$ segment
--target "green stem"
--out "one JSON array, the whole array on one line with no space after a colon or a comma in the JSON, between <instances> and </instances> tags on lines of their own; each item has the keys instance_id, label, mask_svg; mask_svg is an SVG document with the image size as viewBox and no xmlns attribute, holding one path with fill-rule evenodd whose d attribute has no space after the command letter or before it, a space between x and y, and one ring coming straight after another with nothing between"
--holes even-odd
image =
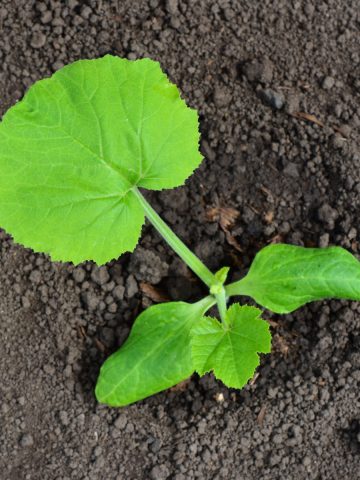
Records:
<instances>
[{"instance_id":1,"label":"green stem","mask_svg":"<svg viewBox=\"0 0 360 480\"><path fill-rule=\"evenodd\" d=\"M225 288L223 287L222 286L220 292L215 295L216 301L217 301L217 305L221 320L224 324L226 324L226 320L227 302Z\"/></svg>"},{"instance_id":2,"label":"green stem","mask_svg":"<svg viewBox=\"0 0 360 480\"><path fill-rule=\"evenodd\" d=\"M139 201L143 208L147 218L158 231L165 240L188 266L209 288L214 284L219 282L211 272L200 260L175 234L151 206L135 186L132 191Z\"/></svg>"},{"instance_id":3,"label":"green stem","mask_svg":"<svg viewBox=\"0 0 360 480\"><path fill-rule=\"evenodd\" d=\"M197 302L196 303L204 309L204 313L212 307L216 303L216 299L211 295L210 295Z\"/></svg>"},{"instance_id":4,"label":"green stem","mask_svg":"<svg viewBox=\"0 0 360 480\"><path fill-rule=\"evenodd\" d=\"M237 281L227 285L225 288L226 294L228 297L242 295L241 290L239 290L240 284L241 286L244 282L243 283L244 278ZM242 294L245 295L246 293Z\"/></svg>"}]
</instances>

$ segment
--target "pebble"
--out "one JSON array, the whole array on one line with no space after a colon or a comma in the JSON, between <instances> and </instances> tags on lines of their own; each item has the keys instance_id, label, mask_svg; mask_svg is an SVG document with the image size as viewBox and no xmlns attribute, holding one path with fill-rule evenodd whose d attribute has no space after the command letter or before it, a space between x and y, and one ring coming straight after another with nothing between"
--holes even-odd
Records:
<instances>
[{"instance_id":1,"label":"pebble","mask_svg":"<svg viewBox=\"0 0 360 480\"><path fill-rule=\"evenodd\" d=\"M338 218L338 212L334 209L328 204L323 204L318 210L318 216L319 220L325 224L330 230L334 229L335 224L335 220Z\"/></svg>"},{"instance_id":2,"label":"pebble","mask_svg":"<svg viewBox=\"0 0 360 480\"><path fill-rule=\"evenodd\" d=\"M86 292L82 292L81 296L82 300L87 308L90 310L94 310L98 307L99 303L99 299L93 292L87 291Z\"/></svg>"},{"instance_id":3,"label":"pebble","mask_svg":"<svg viewBox=\"0 0 360 480\"><path fill-rule=\"evenodd\" d=\"M92 10L88 5L84 5L81 11L81 15L84 19L88 20L91 14L92 14Z\"/></svg>"},{"instance_id":4,"label":"pebble","mask_svg":"<svg viewBox=\"0 0 360 480\"><path fill-rule=\"evenodd\" d=\"M38 49L42 48L45 45L46 41L46 35L41 32L35 32L32 37L30 43L31 47Z\"/></svg>"},{"instance_id":5,"label":"pebble","mask_svg":"<svg viewBox=\"0 0 360 480\"><path fill-rule=\"evenodd\" d=\"M78 267L76 268L75 268L72 274L73 278L77 283L81 283L84 281L86 274L85 270L83 268L79 267Z\"/></svg>"},{"instance_id":6,"label":"pebble","mask_svg":"<svg viewBox=\"0 0 360 480\"><path fill-rule=\"evenodd\" d=\"M127 278L126 283L126 293L128 298L130 298L134 296L138 291L138 286L136 281L133 275L132 274Z\"/></svg>"},{"instance_id":7,"label":"pebble","mask_svg":"<svg viewBox=\"0 0 360 480\"><path fill-rule=\"evenodd\" d=\"M150 479L155 480L166 480L169 476L170 473L168 469L165 465L155 465L150 472Z\"/></svg>"},{"instance_id":8,"label":"pebble","mask_svg":"<svg viewBox=\"0 0 360 480\"><path fill-rule=\"evenodd\" d=\"M59 416L61 422L63 426L68 426L69 424L69 420L68 415L66 411L60 411Z\"/></svg>"},{"instance_id":9,"label":"pebble","mask_svg":"<svg viewBox=\"0 0 360 480\"><path fill-rule=\"evenodd\" d=\"M20 442L19 442L21 447L25 447L25 448L33 446L34 442L33 438L31 434L25 434L20 438Z\"/></svg>"},{"instance_id":10,"label":"pebble","mask_svg":"<svg viewBox=\"0 0 360 480\"><path fill-rule=\"evenodd\" d=\"M278 110L282 109L285 103L285 99L282 93L277 92L271 89L264 89L259 92L259 95L263 102L267 104L273 108Z\"/></svg>"},{"instance_id":11,"label":"pebble","mask_svg":"<svg viewBox=\"0 0 360 480\"><path fill-rule=\"evenodd\" d=\"M44 24L50 23L52 19L52 12L49 10L47 10L43 12L41 18L41 22Z\"/></svg>"},{"instance_id":12,"label":"pebble","mask_svg":"<svg viewBox=\"0 0 360 480\"><path fill-rule=\"evenodd\" d=\"M298 178L299 176L298 165L293 162L289 162L285 167L283 171L285 175L294 178Z\"/></svg>"},{"instance_id":13,"label":"pebble","mask_svg":"<svg viewBox=\"0 0 360 480\"><path fill-rule=\"evenodd\" d=\"M125 415L124 414L120 414L117 418L114 423L114 425L117 429L122 430L126 427L127 421L127 419Z\"/></svg>"},{"instance_id":14,"label":"pebble","mask_svg":"<svg viewBox=\"0 0 360 480\"><path fill-rule=\"evenodd\" d=\"M21 301L23 308L30 308L31 304L29 300L26 296L22 296L21 299Z\"/></svg>"},{"instance_id":15,"label":"pebble","mask_svg":"<svg viewBox=\"0 0 360 480\"><path fill-rule=\"evenodd\" d=\"M166 3L166 8L167 12L171 15L176 15L178 12L178 0L167 0Z\"/></svg>"},{"instance_id":16,"label":"pebble","mask_svg":"<svg viewBox=\"0 0 360 480\"><path fill-rule=\"evenodd\" d=\"M122 285L118 285L113 289L112 294L115 300L123 300L125 291L125 287Z\"/></svg>"},{"instance_id":17,"label":"pebble","mask_svg":"<svg viewBox=\"0 0 360 480\"><path fill-rule=\"evenodd\" d=\"M329 243L330 236L329 233L324 233L324 234L320 236L319 241L319 247L322 248L328 247Z\"/></svg>"},{"instance_id":18,"label":"pebble","mask_svg":"<svg viewBox=\"0 0 360 480\"><path fill-rule=\"evenodd\" d=\"M91 273L91 279L100 286L105 284L110 280L110 276L106 266L102 266L100 267L94 267Z\"/></svg>"},{"instance_id":19,"label":"pebble","mask_svg":"<svg viewBox=\"0 0 360 480\"><path fill-rule=\"evenodd\" d=\"M332 89L335 84L335 82L334 78L330 76L326 76L323 80L322 84L322 88L325 90L329 90Z\"/></svg>"}]
</instances>

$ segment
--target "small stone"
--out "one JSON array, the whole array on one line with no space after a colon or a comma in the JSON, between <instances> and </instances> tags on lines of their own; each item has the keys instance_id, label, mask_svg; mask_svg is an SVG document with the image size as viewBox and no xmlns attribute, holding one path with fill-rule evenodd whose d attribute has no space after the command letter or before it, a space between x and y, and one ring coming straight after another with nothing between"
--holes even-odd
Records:
<instances>
[{"instance_id":1,"label":"small stone","mask_svg":"<svg viewBox=\"0 0 360 480\"><path fill-rule=\"evenodd\" d=\"M72 274L74 280L78 283L82 283L85 279L86 274L85 270L81 267L76 267L78 268L75 268Z\"/></svg>"},{"instance_id":2,"label":"small stone","mask_svg":"<svg viewBox=\"0 0 360 480\"><path fill-rule=\"evenodd\" d=\"M167 12L171 15L176 15L178 12L178 0L167 0L166 3L166 8Z\"/></svg>"},{"instance_id":3,"label":"small stone","mask_svg":"<svg viewBox=\"0 0 360 480\"><path fill-rule=\"evenodd\" d=\"M285 99L282 93L277 92L271 89L260 90L259 95L263 102L267 104L273 108L278 110L282 109L285 103Z\"/></svg>"},{"instance_id":4,"label":"small stone","mask_svg":"<svg viewBox=\"0 0 360 480\"><path fill-rule=\"evenodd\" d=\"M100 267L94 267L91 274L91 279L96 283L101 286L108 282L110 280L110 276L109 274L106 266L102 266Z\"/></svg>"},{"instance_id":5,"label":"small stone","mask_svg":"<svg viewBox=\"0 0 360 480\"><path fill-rule=\"evenodd\" d=\"M334 209L328 204L323 204L318 210L318 217L320 221L324 223L329 230L333 230L335 226L335 222L338 217L338 212Z\"/></svg>"},{"instance_id":6,"label":"small stone","mask_svg":"<svg viewBox=\"0 0 360 480\"><path fill-rule=\"evenodd\" d=\"M306 467L310 466L311 464L311 458L307 456L305 456L302 461L303 465Z\"/></svg>"},{"instance_id":7,"label":"small stone","mask_svg":"<svg viewBox=\"0 0 360 480\"><path fill-rule=\"evenodd\" d=\"M168 477L170 473L168 469L165 465L155 465L150 472L150 479L153 480L166 480Z\"/></svg>"},{"instance_id":8,"label":"small stone","mask_svg":"<svg viewBox=\"0 0 360 480\"><path fill-rule=\"evenodd\" d=\"M319 241L319 247L322 248L328 247L329 243L330 236L329 233L324 233L324 234L320 236Z\"/></svg>"},{"instance_id":9,"label":"small stone","mask_svg":"<svg viewBox=\"0 0 360 480\"><path fill-rule=\"evenodd\" d=\"M322 84L322 88L325 90L330 90L335 85L335 81L333 77L329 76L326 76L323 80Z\"/></svg>"},{"instance_id":10,"label":"small stone","mask_svg":"<svg viewBox=\"0 0 360 480\"><path fill-rule=\"evenodd\" d=\"M68 0L68 6L70 10L71 8L71 10L78 6L79 3L78 0Z\"/></svg>"},{"instance_id":11,"label":"small stone","mask_svg":"<svg viewBox=\"0 0 360 480\"><path fill-rule=\"evenodd\" d=\"M284 169L284 174L287 176L294 178L298 178L299 176L298 165L293 162L289 162Z\"/></svg>"},{"instance_id":12,"label":"small stone","mask_svg":"<svg viewBox=\"0 0 360 480\"><path fill-rule=\"evenodd\" d=\"M95 446L94 453L93 451L95 457L100 457L102 453L102 448L101 446L97 446L96 448Z\"/></svg>"},{"instance_id":13,"label":"small stone","mask_svg":"<svg viewBox=\"0 0 360 480\"><path fill-rule=\"evenodd\" d=\"M59 416L61 422L63 426L68 426L69 424L69 420L68 415L66 411L60 411Z\"/></svg>"},{"instance_id":14,"label":"small stone","mask_svg":"<svg viewBox=\"0 0 360 480\"><path fill-rule=\"evenodd\" d=\"M85 19L87 20L90 16L92 14L92 10L88 5L84 5L81 11L81 16Z\"/></svg>"},{"instance_id":15,"label":"small stone","mask_svg":"<svg viewBox=\"0 0 360 480\"><path fill-rule=\"evenodd\" d=\"M113 313L113 314L117 312L118 307L116 303L114 302L112 302L112 303L108 305L108 311L109 313Z\"/></svg>"},{"instance_id":16,"label":"small stone","mask_svg":"<svg viewBox=\"0 0 360 480\"><path fill-rule=\"evenodd\" d=\"M47 10L43 12L41 17L41 21L43 24L47 24L51 22L52 18L52 12L49 10Z\"/></svg>"},{"instance_id":17,"label":"small stone","mask_svg":"<svg viewBox=\"0 0 360 480\"><path fill-rule=\"evenodd\" d=\"M287 113L291 113L298 112L300 109L300 98L298 94L296 93L291 92L287 94L286 103L286 105L285 105Z\"/></svg>"},{"instance_id":18,"label":"small stone","mask_svg":"<svg viewBox=\"0 0 360 480\"><path fill-rule=\"evenodd\" d=\"M115 282L119 284L123 284L123 281L122 268L120 264L114 264L110 269L110 273L112 278Z\"/></svg>"},{"instance_id":19,"label":"small stone","mask_svg":"<svg viewBox=\"0 0 360 480\"><path fill-rule=\"evenodd\" d=\"M31 304L29 300L26 296L23 296L21 299L21 301L23 308L30 308Z\"/></svg>"},{"instance_id":20,"label":"small stone","mask_svg":"<svg viewBox=\"0 0 360 480\"><path fill-rule=\"evenodd\" d=\"M138 286L136 281L133 275L132 274L127 278L126 283L126 293L128 298L130 298L134 296L138 291Z\"/></svg>"},{"instance_id":21,"label":"small stone","mask_svg":"<svg viewBox=\"0 0 360 480\"><path fill-rule=\"evenodd\" d=\"M113 289L112 294L114 298L114 299L119 300L123 300L125 291L125 287L121 285L118 285Z\"/></svg>"},{"instance_id":22,"label":"small stone","mask_svg":"<svg viewBox=\"0 0 360 480\"><path fill-rule=\"evenodd\" d=\"M30 43L30 45L34 48L39 49L43 47L45 45L46 41L46 36L41 32L35 32L32 37Z\"/></svg>"},{"instance_id":23,"label":"small stone","mask_svg":"<svg viewBox=\"0 0 360 480\"><path fill-rule=\"evenodd\" d=\"M125 429L127 423L127 419L125 415L124 414L120 414L116 420L115 419L114 425L117 429L121 430Z\"/></svg>"},{"instance_id":24,"label":"small stone","mask_svg":"<svg viewBox=\"0 0 360 480\"><path fill-rule=\"evenodd\" d=\"M21 447L25 447L25 448L33 446L34 442L33 438L31 434L25 434L20 438L20 442L19 442Z\"/></svg>"},{"instance_id":25,"label":"small stone","mask_svg":"<svg viewBox=\"0 0 360 480\"><path fill-rule=\"evenodd\" d=\"M85 306L91 311L95 310L98 307L99 303L99 299L93 292L87 291L86 292L82 292L81 297L82 300Z\"/></svg>"}]
</instances>

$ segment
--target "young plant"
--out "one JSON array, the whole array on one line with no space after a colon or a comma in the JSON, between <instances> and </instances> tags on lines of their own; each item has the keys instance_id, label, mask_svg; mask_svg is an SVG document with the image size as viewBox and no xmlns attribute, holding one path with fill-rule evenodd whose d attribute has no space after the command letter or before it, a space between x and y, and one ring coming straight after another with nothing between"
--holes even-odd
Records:
<instances>
[{"instance_id":1,"label":"young plant","mask_svg":"<svg viewBox=\"0 0 360 480\"><path fill-rule=\"evenodd\" d=\"M48 253L53 260L79 263L89 260L103 264L127 251L133 251L138 241L145 216L189 267L209 287L209 295L197 303L171 302L150 307L138 316L125 344L107 360L101 369L96 388L98 402L114 406L124 406L171 387L196 372L201 375L211 371L229 387L242 388L253 375L259 363L259 353L270 353L271 339L268 323L261 319L261 309L236 303L227 308L229 297L245 295L253 298L259 305L277 313L288 313L311 301L330 297L360 300L360 264L354 256L339 247L320 249L279 244L267 246L258 253L246 276L240 280L226 285L227 267L214 274L188 249L151 207L139 189L158 190L173 188L182 184L200 164L198 118L196 111L187 107L174 84L170 83L157 62L147 59L132 61L108 55L100 59L78 61L59 70L50 78L39 81L32 86L23 99L7 112L0 125L0 225L13 235L15 241L40 252ZM220 320L205 315L214 304L218 309Z\"/></svg>"}]
</instances>

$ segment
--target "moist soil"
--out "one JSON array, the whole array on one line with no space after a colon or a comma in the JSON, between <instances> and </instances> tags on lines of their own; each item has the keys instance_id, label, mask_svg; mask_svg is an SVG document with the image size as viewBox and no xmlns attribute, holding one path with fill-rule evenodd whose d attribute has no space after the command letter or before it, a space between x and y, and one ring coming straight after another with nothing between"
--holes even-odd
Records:
<instances>
[{"instance_id":1,"label":"moist soil","mask_svg":"<svg viewBox=\"0 0 360 480\"><path fill-rule=\"evenodd\" d=\"M201 283L187 270L148 224L136 252L98 268L89 262L75 268L72 264L52 263L49 258L14 244L6 232L1 232L0 267L0 476L2 480L237 479L360 480L360 303L340 301L317 302L286 316L264 314L271 322L274 340L272 354L263 358L255 380L241 391L227 389L210 374L201 379L194 376L182 385L125 408L117 409L96 404L94 386L101 363L125 340L137 314L159 298L195 301L204 292ZM1 113L21 97L34 81L77 59L98 57L110 53L132 59L148 56L159 61L189 104L198 109L201 121L203 164L182 188L145 195L181 238L212 268L230 265L232 280L244 274L258 249L273 241L309 246L341 245L356 254L359 250L359 197L360 63L359 40L360 13L358 0L205 1L157 0L142 1L2 0L0 6L0 69Z\"/></svg>"}]
</instances>

